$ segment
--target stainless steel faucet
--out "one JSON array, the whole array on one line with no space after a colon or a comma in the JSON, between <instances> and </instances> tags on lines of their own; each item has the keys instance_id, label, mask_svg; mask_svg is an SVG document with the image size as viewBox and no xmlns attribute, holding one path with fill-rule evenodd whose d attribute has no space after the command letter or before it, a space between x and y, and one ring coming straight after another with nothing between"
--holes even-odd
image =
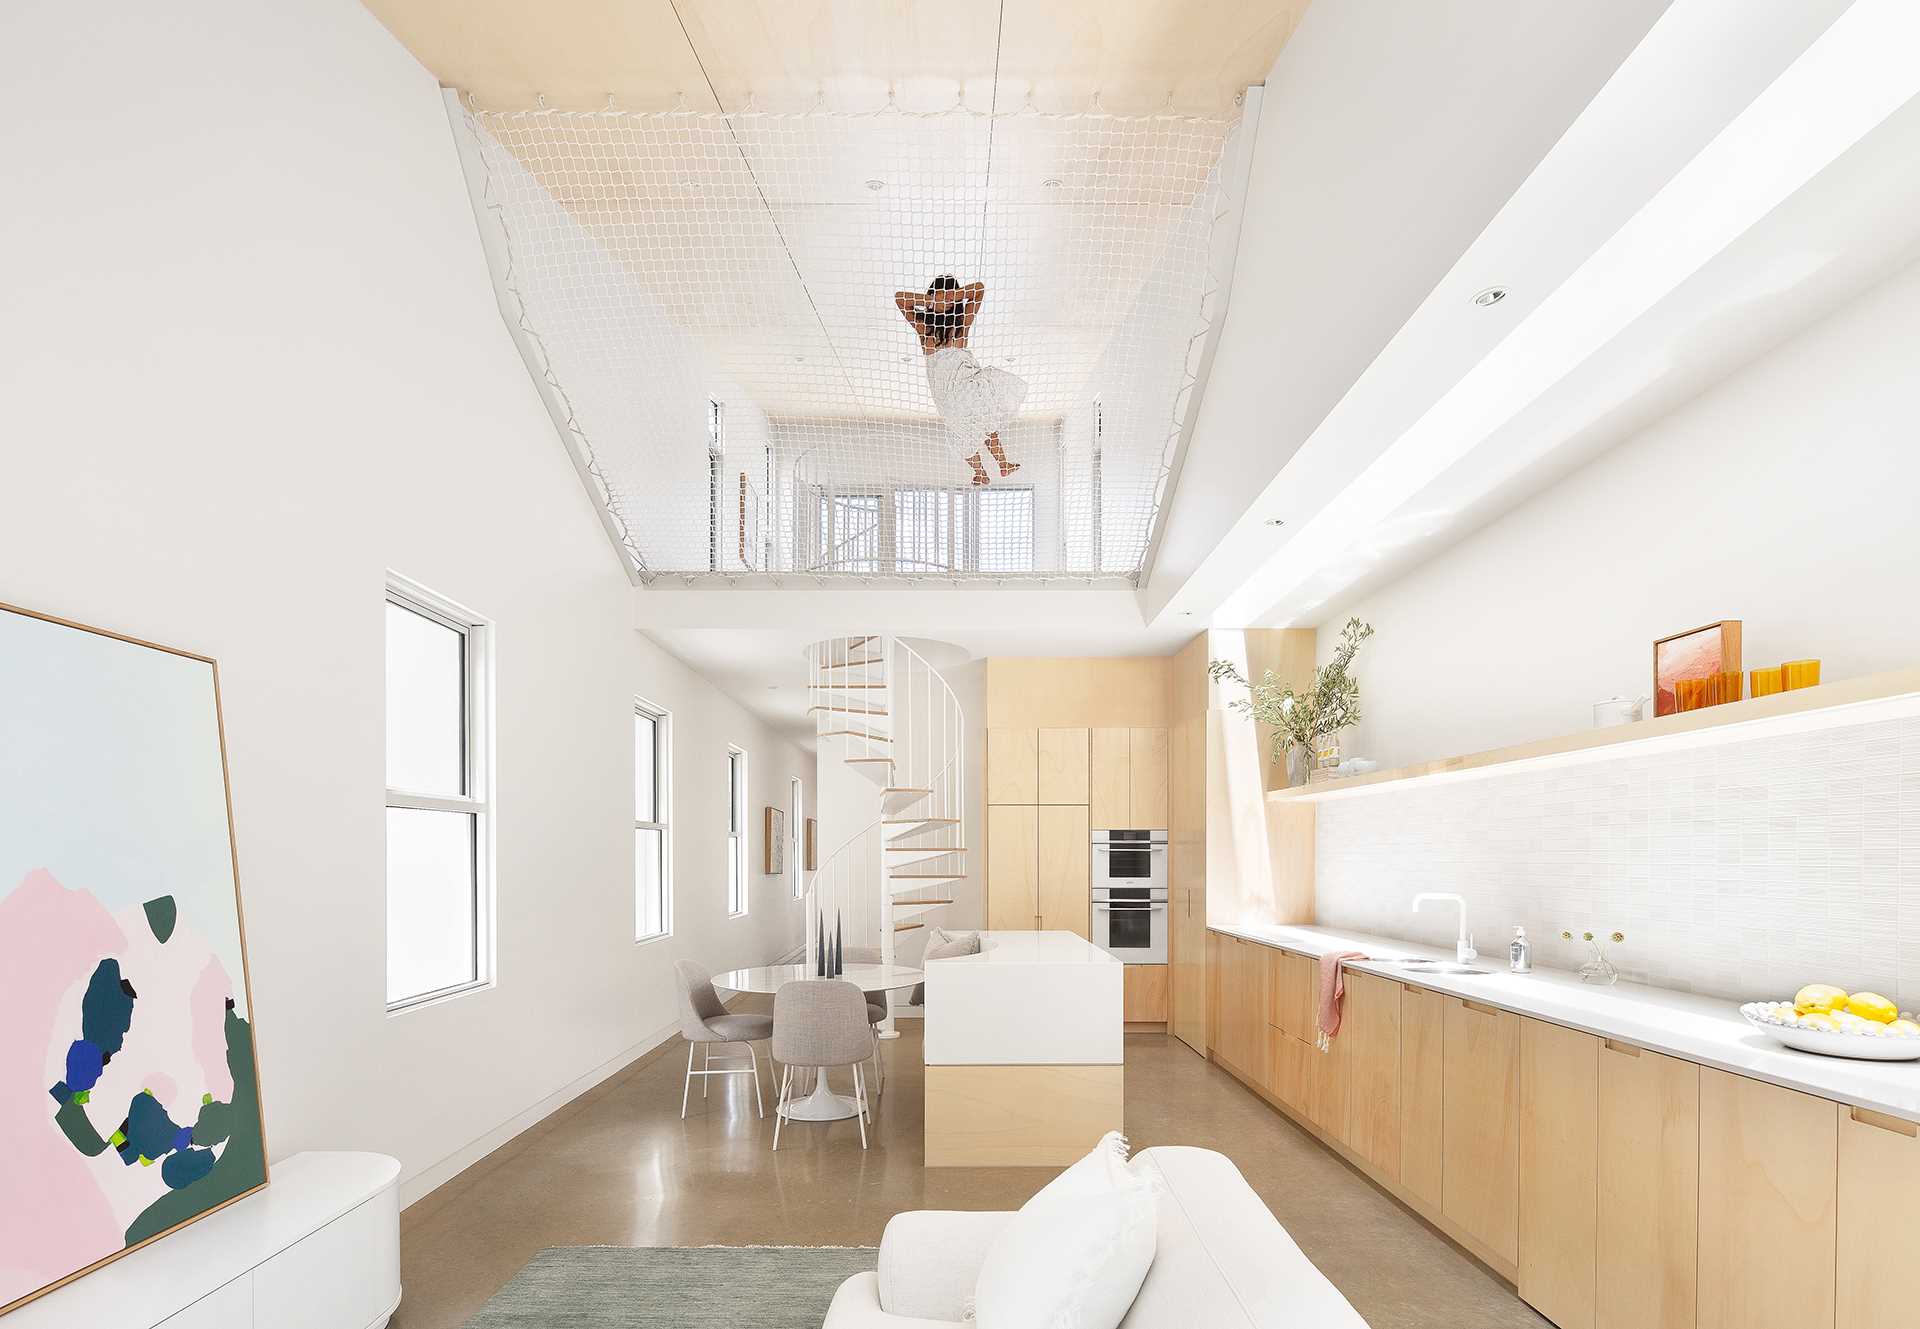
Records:
<instances>
[{"instance_id":1,"label":"stainless steel faucet","mask_svg":"<svg viewBox=\"0 0 1920 1329\"><path fill-rule=\"evenodd\" d=\"M1467 925L1467 907L1464 898L1456 893L1420 892L1412 899L1412 910L1416 912L1427 902L1451 902L1458 906L1458 929L1456 945L1456 958L1459 964L1466 965L1478 957L1472 942L1472 936Z\"/></svg>"}]
</instances>

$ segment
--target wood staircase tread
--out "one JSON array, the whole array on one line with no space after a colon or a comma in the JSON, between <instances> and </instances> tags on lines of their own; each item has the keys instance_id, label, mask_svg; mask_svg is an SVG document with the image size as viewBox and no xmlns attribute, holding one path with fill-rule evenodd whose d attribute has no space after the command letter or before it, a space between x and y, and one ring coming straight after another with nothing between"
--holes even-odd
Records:
<instances>
[{"instance_id":1,"label":"wood staircase tread","mask_svg":"<svg viewBox=\"0 0 1920 1329\"><path fill-rule=\"evenodd\" d=\"M908 923L896 923L893 928L896 933L922 928L926 925L920 922L910 922Z\"/></svg>"},{"instance_id":2,"label":"wood staircase tread","mask_svg":"<svg viewBox=\"0 0 1920 1329\"><path fill-rule=\"evenodd\" d=\"M885 708L877 709L843 706L826 705L822 704L809 707L809 713L820 712L876 716L884 716L889 713Z\"/></svg>"},{"instance_id":3,"label":"wood staircase tread","mask_svg":"<svg viewBox=\"0 0 1920 1329\"><path fill-rule=\"evenodd\" d=\"M923 874L899 872L888 873L888 879L896 881L950 881L965 880L964 875L948 873L929 873Z\"/></svg>"},{"instance_id":4,"label":"wood staircase tread","mask_svg":"<svg viewBox=\"0 0 1920 1329\"><path fill-rule=\"evenodd\" d=\"M844 736L864 739L868 741L890 743L894 741L891 736L882 735L853 730L835 730L821 732L817 737L825 737Z\"/></svg>"},{"instance_id":5,"label":"wood staircase tread","mask_svg":"<svg viewBox=\"0 0 1920 1329\"><path fill-rule=\"evenodd\" d=\"M894 759L889 757L850 757L842 759L849 764L879 764L896 765Z\"/></svg>"},{"instance_id":6,"label":"wood staircase tread","mask_svg":"<svg viewBox=\"0 0 1920 1329\"><path fill-rule=\"evenodd\" d=\"M956 902L951 898L941 899L905 899L895 898L893 906L897 909L907 907L932 907L949 905Z\"/></svg>"},{"instance_id":7,"label":"wood staircase tread","mask_svg":"<svg viewBox=\"0 0 1920 1329\"><path fill-rule=\"evenodd\" d=\"M921 818L883 819L883 825L915 825L958 824L960 819L948 817L919 817Z\"/></svg>"},{"instance_id":8,"label":"wood staircase tread","mask_svg":"<svg viewBox=\"0 0 1920 1329\"><path fill-rule=\"evenodd\" d=\"M888 683L872 682L823 682L815 686L823 690L840 691L862 689L884 689L888 687Z\"/></svg>"},{"instance_id":9,"label":"wood staircase tread","mask_svg":"<svg viewBox=\"0 0 1920 1329\"><path fill-rule=\"evenodd\" d=\"M885 852L922 854L929 857L941 855L968 852L964 846L950 846L924 845L912 846L888 845L883 847Z\"/></svg>"},{"instance_id":10,"label":"wood staircase tread","mask_svg":"<svg viewBox=\"0 0 1920 1329\"><path fill-rule=\"evenodd\" d=\"M876 657L871 659L855 660L829 663L820 666L821 669L840 669L862 667L866 667L883 664L884 660Z\"/></svg>"},{"instance_id":11,"label":"wood staircase tread","mask_svg":"<svg viewBox=\"0 0 1920 1329\"><path fill-rule=\"evenodd\" d=\"M928 795L933 791L927 788L911 787L888 787L881 790L882 795L903 794Z\"/></svg>"}]
</instances>

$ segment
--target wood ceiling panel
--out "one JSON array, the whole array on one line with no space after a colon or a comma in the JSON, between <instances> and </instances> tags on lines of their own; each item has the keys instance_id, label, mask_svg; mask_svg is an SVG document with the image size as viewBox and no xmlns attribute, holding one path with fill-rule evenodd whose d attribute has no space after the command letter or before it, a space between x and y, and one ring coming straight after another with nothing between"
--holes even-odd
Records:
<instances>
[{"instance_id":1,"label":"wood ceiling panel","mask_svg":"<svg viewBox=\"0 0 1920 1329\"><path fill-rule=\"evenodd\" d=\"M629 109L670 110L681 103L698 112L718 110L669 0L402 0L363 0L366 6L441 83L471 94L487 109L531 108L541 95L554 108L583 110L603 108L610 93Z\"/></svg>"},{"instance_id":2,"label":"wood ceiling panel","mask_svg":"<svg viewBox=\"0 0 1920 1329\"><path fill-rule=\"evenodd\" d=\"M1097 91L1108 111L1137 112L1174 108L1205 115L1229 114L1241 89L1262 80L1307 7L1307 0L1008 0L1004 6L987 0L509 0L365 0L366 5L442 83L470 92L487 108L529 107L540 94L555 108L598 109L611 92L629 110L667 110L682 102L695 110L739 110L751 95L761 110L804 110L824 99L835 110L870 110L885 105L890 86L903 109L949 109L962 94L972 109L991 109L997 51L1000 110L1018 110L1030 96L1041 111L1082 111Z\"/></svg>"}]
</instances>

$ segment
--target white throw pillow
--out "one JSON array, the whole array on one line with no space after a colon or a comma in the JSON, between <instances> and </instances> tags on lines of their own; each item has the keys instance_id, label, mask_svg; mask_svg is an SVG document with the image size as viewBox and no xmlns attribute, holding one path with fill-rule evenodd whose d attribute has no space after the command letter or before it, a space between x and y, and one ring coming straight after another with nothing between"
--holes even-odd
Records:
<instances>
[{"instance_id":1,"label":"white throw pillow","mask_svg":"<svg viewBox=\"0 0 1920 1329\"><path fill-rule=\"evenodd\" d=\"M1157 1196L1152 1182L1134 1175L1126 1160L1126 1141L1113 1132L1089 1154L1036 1194L1003 1228L988 1249L975 1285L974 1320L980 1329L1116 1329L1128 1311L1152 1263L1157 1239Z\"/></svg>"}]
</instances>

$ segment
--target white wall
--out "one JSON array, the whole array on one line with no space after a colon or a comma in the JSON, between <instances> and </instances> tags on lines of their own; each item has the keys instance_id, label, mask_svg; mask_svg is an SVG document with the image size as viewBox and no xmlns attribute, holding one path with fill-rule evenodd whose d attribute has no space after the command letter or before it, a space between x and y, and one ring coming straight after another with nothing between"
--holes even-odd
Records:
<instances>
[{"instance_id":1,"label":"white wall","mask_svg":"<svg viewBox=\"0 0 1920 1329\"><path fill-rule=\"evenodd\" d=\"M401 1157L413 1196L594 1075L645 1047L671 1023L670 961L689 952L716 968L766 959L799 937L784 879L758 877L760 806L786 803L789 772L811 776L811 761L631 630L631 591L500 323L436 85L360 6L339 0L192 0L164 11L121 1L102 7L14 6L0 26L0 153L18 190L0 214L0 249L11 256L0 336L0 599L206 653L220 660L269 1139L275 1158L310 1148L378 1149ZM384 1013L382 583L390 568L475 608L497 624L498 986L394 1018ZM677 938L632 944L630 703L637 693L675 710ZM753 781L753 913L724 919L724 757L729 740L750 750Z\"/></svg>"},{"instance_id":2,"label":"white wall","mask_svg":"<svg viewBox=\"0 0 1920 1329\"><path fill-rule=\"evenodd\" d=\"M1912 359L1920 338L1920 266L1916 264L1412 573L1331 613L1318 626L1323 660L1350 612L1376 626L1357 663L1367 719L1343 745L1390 766L1574 731L1591 725L1591 702L1612 695L1641 696L1650 690L1651 643L1660 636L1723 618L1743 619L1747 668L1803 657L1821 657L1826 679L1846 678L1920 663L1920 616L1910 612L1920 541L1913 496L1920 488L1920 380Z\"/></svg>"}]
</instances>

